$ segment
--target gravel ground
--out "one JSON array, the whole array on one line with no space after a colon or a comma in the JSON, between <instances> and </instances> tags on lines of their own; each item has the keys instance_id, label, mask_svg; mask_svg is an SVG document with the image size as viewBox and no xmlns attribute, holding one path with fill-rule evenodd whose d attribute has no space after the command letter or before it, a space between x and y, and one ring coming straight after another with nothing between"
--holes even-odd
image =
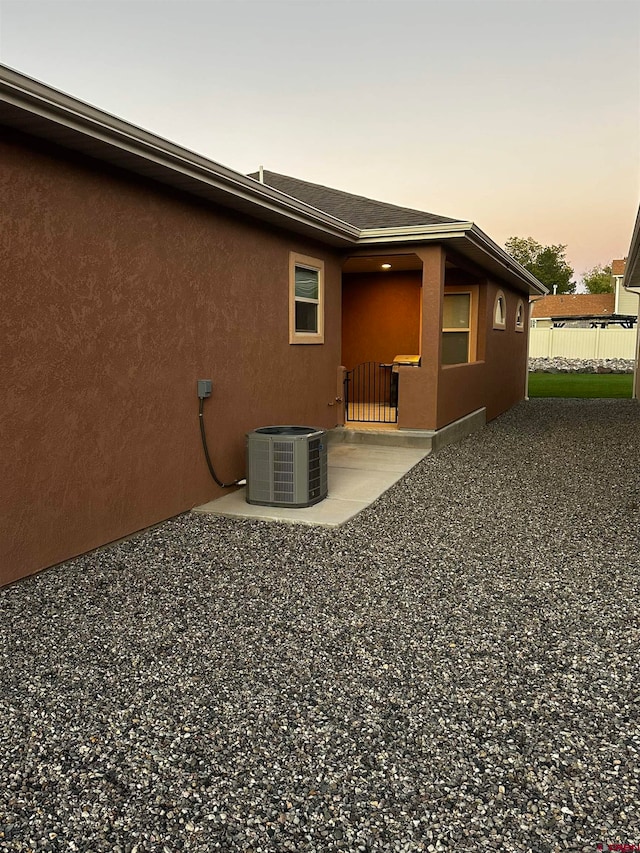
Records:
<instances>
[{"instance_id":1,"label":"gravel ground","mask_svg":"<svg viewBox=\"0 0 640 853\"><path fill-rule=\"evenodd\" d=\"M639 524L640 410L632 400L539 400L518 406L477 435L424 461L359 517L337 530L186 515L131 539L22 581L0 593L0 850L23 851L327 851L596 851L598 843L640 844Z\"/></svg>"}]
</instances>

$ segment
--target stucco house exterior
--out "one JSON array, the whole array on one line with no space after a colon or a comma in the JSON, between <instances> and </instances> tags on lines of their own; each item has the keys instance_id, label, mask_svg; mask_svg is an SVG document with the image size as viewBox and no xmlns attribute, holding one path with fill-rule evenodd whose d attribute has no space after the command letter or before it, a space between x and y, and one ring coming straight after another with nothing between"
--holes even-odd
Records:
<instances>
[{"instance_id":1,"label":"stucco house exterior","mask_svg":"<svg viewBox=\"0 0 640 853\"><path fill-rule=\"evenodd\" d=\"M636 219L629 250L625 263L623 283L624 288L629 292L640 296L640 209L639 207ZM633 390L633 397L640 400L640 323L636 327L636 353Z\"/></svg>"},{"instance_id":2,"label":"stucco house exterior","mask_svg":"<svg viewBox=\"0 0 640 853\"><path fill-rule=\"evenodd\" d=\"M615 305L614 310L617 315L634 317L636 322L638 317L640 302L638 293L624 287L624 278L626 263L626 259L616 259L612 261L612 276L615 298Z\"/></svg>"},{"instance_id":3,"label":"stucco house exterior","mask_svg":"<svg viewBox=\"0 0 640 853\"><path fill-rule=\"evenodd\" d=\"M206 409L208 447L225 482L243 476L245 432L269 424L310 424L327 430L344 425L344 376L363 362L394 365L397 430L437 430L479 410L490 420L524 398L526 377L529 296L545 289L474 224L386 204L267 172L255 177L242 175L5 67L0 67L0 246L3 300L0 368L6 401L0 413L3 488L0 510L0 583L7 583L171 517L221 494L209 476L199 440L197 379L210 378L214 387ZM413 364L394 363L398 354L410 354Z\"/></svg>"}]
</instances>

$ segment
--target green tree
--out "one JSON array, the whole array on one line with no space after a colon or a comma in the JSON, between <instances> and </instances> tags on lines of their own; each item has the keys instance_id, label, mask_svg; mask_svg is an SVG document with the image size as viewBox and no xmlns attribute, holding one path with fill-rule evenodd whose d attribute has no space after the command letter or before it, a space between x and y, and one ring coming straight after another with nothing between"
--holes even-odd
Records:
<instances>
[{"instance_id":1,"label":"green tree","mask_svg":"<svg viewBox=\"0 0 640 853\"><path fill-rule=\"evenodd\" d=\"M576 284L572 279L574 272L567 262L565 257L566 245L557 245L543 246L532 238L510 237L505 244L506 251L517 261L530 272L553 293L555 287L555 292L559 294L575 292Z\"/></svg>"},{"instance_id":2,"label":"green tree","mask_svg":"<svg viewBox=\"0 0 640 853\"><path fill-rule=\"evenodd\" d=\"M601 266L603 265L597 265L583 274L583 281L588 293L595 294L613 292L612 268L611 265Z\"/></svg>"}]
</instances>

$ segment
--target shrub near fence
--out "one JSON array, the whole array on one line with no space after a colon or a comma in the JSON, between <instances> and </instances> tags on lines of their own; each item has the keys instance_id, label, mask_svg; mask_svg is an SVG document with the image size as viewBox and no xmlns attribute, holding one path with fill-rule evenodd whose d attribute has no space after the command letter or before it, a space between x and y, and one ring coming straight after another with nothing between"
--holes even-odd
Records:
<instances>
[{"instance_id":1,"label":"shrub near fence","mask_svg":"<svg viewBox=\"0 0 640 853\"><path fill-rule=\"evenodd\" d=\"M573 359L635 359L637 329L625 329L614 327L585 329L581 328L530 328L530 358L552 358L559 357Z\"/></svg>"}]
</instances>

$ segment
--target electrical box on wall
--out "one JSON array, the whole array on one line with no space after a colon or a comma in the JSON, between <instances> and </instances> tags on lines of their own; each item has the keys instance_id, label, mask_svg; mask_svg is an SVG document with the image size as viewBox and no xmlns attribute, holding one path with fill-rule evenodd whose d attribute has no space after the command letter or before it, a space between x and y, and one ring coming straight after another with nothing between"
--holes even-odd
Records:
<instances>
[{"instance_id":1,"label":"electrical box on wall","mask_svg":"<svg viewBox=\"0 0 640 853\"><path fill-rule=\"evenodd\" d=\"M207 379L201 379L197 381L197 391L199 399L203 399L211 396L212 390L212 381Z\"/></svg>"}]
</instances>

